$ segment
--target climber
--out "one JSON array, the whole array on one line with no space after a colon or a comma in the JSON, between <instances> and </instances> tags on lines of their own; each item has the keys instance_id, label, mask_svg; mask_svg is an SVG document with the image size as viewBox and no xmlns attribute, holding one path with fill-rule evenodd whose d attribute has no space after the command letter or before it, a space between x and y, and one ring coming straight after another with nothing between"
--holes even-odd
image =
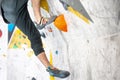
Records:
<instances>
[{"instance_id":1,"label":"climber","mask_svg":"<svg viewBox=\"0 0 120 80\"><path fill-rule=\"evenodd\" d=\"M47 24L53 22L55 20L56 16L53 17L49 19L43 18L40 12L40 0L33 0L31 1L32 3L34 14L36 20L35 21L35 25L32 21L29 14L27 7L28 0L2 0L1 7L2 16L4 21L9 24L10 23L12 23L16 25L23 33L27 35L29 40L30 40L31 44L31 48L32 48L34 52L37 57L46 68L46 71L50 73L49 74L55 77L64 78L68 77L70 74L69 72L64 70L60 70L56 68L52 65L50 63L47 58L44 50L42 44L41 36L37 28L35 27L39 27L40 29L44 28Z\"/></svg>"}]
</instances>

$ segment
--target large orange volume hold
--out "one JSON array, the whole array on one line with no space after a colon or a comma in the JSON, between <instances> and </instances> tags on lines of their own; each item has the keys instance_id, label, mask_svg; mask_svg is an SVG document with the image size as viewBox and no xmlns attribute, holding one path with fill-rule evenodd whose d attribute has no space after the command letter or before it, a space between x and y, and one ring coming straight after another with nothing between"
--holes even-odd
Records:
<instances>
[{"instance_id":1,"label":"large orange volume hold","mask_svg":"<svg viewBox=\"0 0 120 80\"><path fill-rule=\"evenodd\" d=\"M60 15L55 19L54 24L58 29L62 31L67 32L67 23L66 22L63 14Z\"/></svg>"}]
</instances>

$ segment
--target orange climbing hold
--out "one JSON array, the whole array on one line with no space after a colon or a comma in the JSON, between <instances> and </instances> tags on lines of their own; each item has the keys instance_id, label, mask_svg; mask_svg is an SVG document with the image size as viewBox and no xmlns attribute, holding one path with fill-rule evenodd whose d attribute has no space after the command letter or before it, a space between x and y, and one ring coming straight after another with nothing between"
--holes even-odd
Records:
<instances>
[{"instance_id":1,"label":"orange climbing hold","mask_svg":"<svg viewBox=\"0 0 120 80\"><path fill-rule=\"evenodd\" d=\"M63 14L62 14L58 16L54 22L54 24L58 29L62 31L67 32L67 23L66 22Z\"/></svg>"}]
</instances>

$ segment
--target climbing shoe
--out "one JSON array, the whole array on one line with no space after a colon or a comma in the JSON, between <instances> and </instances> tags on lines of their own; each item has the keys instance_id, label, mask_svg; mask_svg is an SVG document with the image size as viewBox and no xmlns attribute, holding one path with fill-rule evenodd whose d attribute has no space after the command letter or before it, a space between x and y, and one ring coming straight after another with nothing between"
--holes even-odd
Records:
<instances>
[{"instance_id":1,"label":"climbing shoe","mask_svg":"<svg viewBox=\"0 0 120 80\"><path fill-rule=\"evenodd\" d=\"M57 17L58 16L52 16L49 18L44 18L42 17L39 23L35 22L34 23L37 29L41 30L42 29L47 25L52 23L53 22L54 22ZM46 23L43 23L44 20L47 20Z\"/></svg>"},{"instance_id":2,"label":"climbing shoe","mask_svg":"<svg viewBox=\"0 0 120 80\"><path fill-rule=\"evenodd\" d=\"M69 76L70 74L68 71L56 69L52 69L49 67L46 69L47 73L48 71L50 75L56 77L61 78L65 78Z\"/></svg>"}]
</instances>

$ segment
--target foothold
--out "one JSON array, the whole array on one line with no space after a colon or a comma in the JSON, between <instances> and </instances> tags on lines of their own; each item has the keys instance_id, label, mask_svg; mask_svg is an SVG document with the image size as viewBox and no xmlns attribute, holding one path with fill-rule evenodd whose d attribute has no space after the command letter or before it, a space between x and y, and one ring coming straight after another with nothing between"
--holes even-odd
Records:
<instances>
[{"instance_id":1,"label":"foothold","mask_svg":"<svg viewBox=\"0 0 120 80\"><path fill-rule=\"evenodd\" d=\"M23 35L23 38L26 39L26 37L27 36Z\"/></svg>"},{"instance_id":2,"label":"foothold","mask_svg":"<svg viewBox=\"0 0 120 80\"><path fill-rule=\"evenodd\" d=\"M18 48L18 47L15 43L13 47L14 49Z\"/></svg>"},{"instance_id":3,"label":"foothold","mask_svg":"<svg viewBox=\"0 0 120 80\"><path fill-rule=\"evenodd\" d=\"M58 54L58 51L56 49L55 53Z\"/></svg>"},{"instance_id":4,"label":"foothold","mask_svg":"<svg viewBox=\"0 0 120 80\"><path fill-rule=\"evenodd\" d=\"M53 32L51 27L49 27L46 29L50 32Z\"/></svg>"},{"instance_id":5,"label":"foothold","mask_svg":"<svg viewBox=\"0 0 120 80\"><path fill-rule=\"evenodd\" d=\"M89 40L87 40L87 43L89 43Z\"/></svg>"},{"instance_id":6,"label":"foothold","mask_svg":"<svg viewBox=\"0 0 120 80\"><path fill-rule=\"evenodd\" d=\"M18 42L19 45L21 45L21 42Z\"/></svg>"},{"instance_id":7,"label":"foothold","mask_svg":"<svg viewBox=\"0 0 120 80\"><path fill-rule=\"evenodd\" d=\"M36 80L33 76L32 80Z\"/></svg>"},{"instance_id":8,"label":"foothold","mask_svg":"<svg viewBox=\"0 0 120 80\"><path fill-rule=\"evenodd\" d=\"M2 36L2 30L0 28L0 39Z\"/></svg>"},{"instance_id":9,"label":"foothold","mask_svg":"<svg viewBox=\"0 0 120 80\"><path fill-rule=\"evenodd\" d=\"M6 57L8 55L4 54L3 53L3 57Z\"/></svg>"},{"instance_id":10,"label":"foothold","mask_svg":"<svg viewBox=\"0 0 120 80\"><path fill-rule=\"evenodd\" d=\"M20 40L22 38L20 34L19 36Z\"/></svg>"}]
</instances>

